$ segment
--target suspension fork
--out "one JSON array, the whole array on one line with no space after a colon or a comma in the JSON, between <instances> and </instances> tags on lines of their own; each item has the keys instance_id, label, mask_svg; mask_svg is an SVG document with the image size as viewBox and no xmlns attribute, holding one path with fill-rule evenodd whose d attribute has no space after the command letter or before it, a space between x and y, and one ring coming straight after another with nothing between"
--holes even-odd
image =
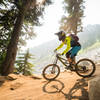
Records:
<instances>
[{"instance_id":1,"label":"suspension fork","mask_svg":"<svg viewBox=\"0 0 100 100\"><path fill-rule=\"evenodd\" d=\"M57 64L58 58L56 56L56 60L55 58L53 65L54 64L51 71L51 74L54 74L55 72L55 65Z\"/></svg>"},{"instance_id":2,"label":"suspension fork","mask_svg":"<svg viewBox=\"0 0 100 100\"><path fill-rule=\"evenodd\" d=\"M55 59L53 64L57 64L58 60L57 56L56 59Z\"/></svg>"}]
</instances>

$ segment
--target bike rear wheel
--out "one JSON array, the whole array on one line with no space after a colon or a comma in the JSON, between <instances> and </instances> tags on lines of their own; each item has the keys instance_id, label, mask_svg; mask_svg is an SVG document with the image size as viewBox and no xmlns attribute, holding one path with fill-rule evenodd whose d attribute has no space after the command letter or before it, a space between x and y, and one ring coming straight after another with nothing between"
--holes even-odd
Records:
<instances>
[{"instance_id":1,"label":"bike rear wheel","mask_svg":"<svg viewBox=\"0 0 100 100\"><path fill-rule=\"evenodd\" d=\"M76 64L75 69L77 74L80 76L86 78L84 77L89 77L94 74L94 73L96 69L95 65L93 61L89 59L83 59L79 60Z\"/></svg>"},{"instance_id":2,"label":"bike rear wheel","mask_svg":"<svg viewBox=\"0 0 100 100\"><path fill-rule=\"evenodd\" d=\"M44 68L42 73L43 77L47 80L53 80L58 77L58 76L60 73L60 69L58 65L54 64L50 64L48 65Z\"/></svg>"}]
</instances>

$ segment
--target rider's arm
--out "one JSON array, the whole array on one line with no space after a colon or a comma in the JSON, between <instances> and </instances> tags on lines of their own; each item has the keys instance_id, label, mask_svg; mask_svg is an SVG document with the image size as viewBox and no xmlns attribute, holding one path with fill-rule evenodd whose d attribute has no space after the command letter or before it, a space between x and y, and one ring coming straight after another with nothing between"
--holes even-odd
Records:
<instances>
[{"instance_id":1,"label":"rider's arm","mask_svg":"<svg viewBox=\"0 0 100 100\"><path fill-rule=\"evenodd\" d=\"M55 49L58 50L63 47L64 43L63 42Z\"/></svg>"},{"instance_id":2,"label":"rider's arm","mask_svg":"<svg viewBox=\"0 0 100 100\"><path fill-rule=\"evenodd\" d=\"M67 45L67 48L61 53L64 54L65 54L70 50L71 46L71 37L69 36L65 38L67 39L65 40Z\"/></svg>"}]
</instances>

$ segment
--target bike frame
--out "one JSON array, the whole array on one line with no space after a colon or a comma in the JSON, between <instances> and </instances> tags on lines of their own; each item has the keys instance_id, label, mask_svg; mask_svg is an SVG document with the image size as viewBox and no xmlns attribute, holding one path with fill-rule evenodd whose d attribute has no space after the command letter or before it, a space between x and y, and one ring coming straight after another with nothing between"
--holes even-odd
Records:
<instances>
[{"instance_id":1,"label":"bike frame","mask_svg":"<svg viewBox=\"0 0 100 100\"><path fill-rule=\"evenodd\" d=\"M57 64L58 60L65 66L69 66L67 64L71 64L68 62L69 61L65 59L56 54L56 59L54 64ZM65 61L65 62L64 63L64 61ZM66 62L66 65L65 63Z\"/></svg>"}]
</instances>

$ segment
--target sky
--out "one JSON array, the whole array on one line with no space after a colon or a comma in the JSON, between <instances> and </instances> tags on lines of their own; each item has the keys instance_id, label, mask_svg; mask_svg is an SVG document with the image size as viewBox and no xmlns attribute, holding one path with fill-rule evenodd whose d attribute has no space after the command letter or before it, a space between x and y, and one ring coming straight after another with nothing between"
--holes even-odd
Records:
<instances>
[{"instance_id":1,"label":"sky","mask_svg":"<svg viewBox=\"0 0 100 100\"><path fill-rule=\"evenodd\" d=\"M62 2L64 0L59 0L59 3L58 0L55 0L55 3L54 3L46 8L45 15L44 14L44 19L42 20L43 24L43 26L35 28L35 31L37 36L32 40L28 40L27 42L27 46L23 48L29 48L40 45L41 44L51 40L57 37L53 34L59 31L59 27L60 25L59 23L61 19L62 15L64 15L65 11L64 13ZM84 15L85 16L83 20L83 27L88 25L89 24L100 24L100 0L86 0L84 6L85 6ZM67 13L66 14L67 16Z\"/></svg>"}]
</instances>

